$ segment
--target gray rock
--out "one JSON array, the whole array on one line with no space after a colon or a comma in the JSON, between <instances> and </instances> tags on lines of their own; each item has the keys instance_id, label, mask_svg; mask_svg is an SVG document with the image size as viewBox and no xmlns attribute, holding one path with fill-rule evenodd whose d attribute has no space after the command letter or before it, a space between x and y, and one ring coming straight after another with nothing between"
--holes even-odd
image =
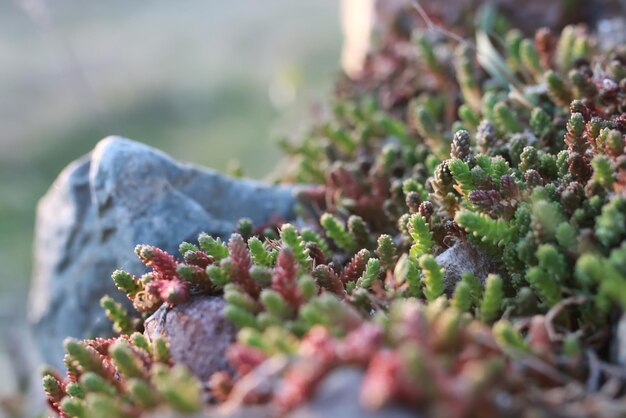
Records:
<instances>
[{"instance_id":1,"label":"gray rock","mask_svg":"<svg viewBox=\"0 0 626 418\"><path fill-rule=\"evenodd\" d=\"M169 409L163 408L164 409L159 409L152 411L144 413L145 418L204 418L214 416L205 411L194 413L189 413L191 414L176 412Z\"/></svg>"},{"instance_id":2,"label":"gray rock","mask_svg":"<svg viewBox=\"0 0 626 418\"><path fill-rule=\"evenodd\" d=\"M620 365L621 366L626 366L626 312L623 312L617 322L613 327L612 332L613 335L610 346L610 357L612 362Z\"/></svg>"},{"instance_id":3,"label":"gray rock","mask_svg":"<svg viewBox=\"0 0 626 418\"><path fill-rule=\"evenodd\" d=\"M492 258L466 241L457 241L454 245L436 257L437 263L445 269L444 280L446 294L451 295L453 292L457 282L461 280L461 275L466 272L472 272L480 282L483 284L488 274L493 273L498 273L498 268L494 264Z\"/></svg>"},{"instance_id":4,"label":"gray rock","mask_svg":"<svg viewBox=\"0 0 626 418\"><path fill-rule=\"evenodd\" d=\"M168 410L158 410L146 414L146 418L276 418L277 415L266 405L247 405L233 410L225 411L219 407L208 407L200 413L190 414L179 413Z\"/></svg>"},{"instance_id":5,"label":"gray rock","mask_svg":"<svg viewBox=\"0 0 626 418\"><path fill-rule=\"evenodd\" d=\"M296 418L325 418L329 417L346 418L419 418L425 416L412 409L399 405L389 405L377 410L368 410L359 404L360 390L364 375L363 371L354 367L343 367L331 372L320 384L312 398L303 405L285 415L279 413L271 404L261 405L246 405L240 402L222 404L216 407L209 407L201 413L191 416L162 411L157 411L149 416L149 418L196 418L205 417L238 418L268 418L273 417Z\"/></svg>"},{"instance_id":6,"label":"gray rock","mask_svg":"<svg viewBox=\"0 0 626 418\"><path fill-rule=\"evenodd\" d=\"M203 231L226 239L240 217L250 217L256 225L265 223L272 214L287 219L293 218L295 188L291 186L272 186L253 181L232 179L211 170L178 163L163 153L144 145L118 137L110 137L101 141L90 154L70 164L59 176L38 206L34 250L34 274L29 304L29 317L34 326L38 345L48 363L61 367L63 358L62 341L67 336L86 337L100 334L110 328L98 303L101 296L108 293L125 300L114 287L109 274L118 267L139 275L145 270L132 251L137 243L154 245L176 255L178 243L185 240L193 240Z\"/></svg>"},{"instance_id":7,"label":"gray rock","mask_svg":"<svg viewBox=\"0 0 626 418\"><path fill-rule=\"evenodd\" d=\"M353 418L418 418L422 415L415 411L398 405L392 405L384 407L379 410L370 410L363 408L359 402L360 390L364 376L364 372L358 369L349 367L343 367L332 372L321 382L312 399L304 405L291 412L287 418L321 418L330 417Z\"/></svg>"},{"instance_id":8,"label":"gray rock","mask_svg":"<svg viewBox=\"0 0 626 418\"><path fill-rule=\"evenodd\" d=\"M197 377L206 382L215 371L233 371L225 356L226 349L234 342L238 330L228 322L223 314L226 303L221 296L197 296L182 304L168 309L164 304L151 316L145 322L145 335L151 341L158 336L164 336L170 342L170 351L174 362L185 364Z\"/></svg>"}]
</instances>

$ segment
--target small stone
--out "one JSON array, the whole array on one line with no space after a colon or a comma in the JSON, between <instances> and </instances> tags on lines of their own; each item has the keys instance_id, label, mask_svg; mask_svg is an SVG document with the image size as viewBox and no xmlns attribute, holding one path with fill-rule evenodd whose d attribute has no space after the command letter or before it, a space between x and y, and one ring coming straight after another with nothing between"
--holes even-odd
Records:
<instances>
[{"instance_id":1,"label":"small stone","mask_svg":"<svg viewBox=\"0 0 626 418\"><path fill-rule=\"evenodd\" d=\"M193 296L188 301L170 308L163 304L153 315L146 320L144 335L151 341L158 336L163 336L168 340L172 359L175 363L181 363L185 365L198 377L203 381L207 381L214 372L221 371L232 371L230 364L226 359L225 353L227 348L235 341L237 330L222 314L226 304L222 296Z\"/></svg>"},{"instance_id":2,"label":"small stone","mask_svg":"<svg viewBox=\"0 0 626 418\"><path fill-rule=\"evenodd\" d=\"M461 281L461 275L466 272L473 273L478 280L483 283L489 273L496 273L499 271L494 264L491 258L481 250L475 247L467 241L457 241L454 245L436 257L436 261L441 267L445 269L444 279L445 287L445 293L451 295L454 291L457 282Z\"/></svg>"},{"instance_id":3,"label":"small stone","mask_svg":"<svg viewBox=\"0 0 626 418\"><path fill-rule=\"evenodd\" d=\"M145 418L205 418L209 417L214 418L275 418L276 414L266 405L244 405L233 410L224 410L224 408L216 407L208 407L202 412L190 415L183 413L179 413L169 410L157 410L146 414Z\"/></svg>"},{"instance_id":4,"label":"small stone","mask_svg":"<svg viewBox=\"0 0 626 418\"><path fill-rule=\"evenodd\" d=\"M351 367L343 367L331 372L319 385L313 396L307 403L288 414L286 418L323 418L330 417L353 418L418 418L423 415L411 409L397 405L390 405L377 410L369 410L362 407L358 401L364 376L364 371Z\"/></svg>"},{"instance_id":5,"label":"small stone","mask_svg":"<svg viewBox=\"0 0 626 418\"><path fill-rule=\"evenodd\" d=\"M626 313L622 313L619 320L614 327L612 340L611 345L611 358L612 362L616 363L622 366L626 366Z\"/></svg>"}]
</instances>

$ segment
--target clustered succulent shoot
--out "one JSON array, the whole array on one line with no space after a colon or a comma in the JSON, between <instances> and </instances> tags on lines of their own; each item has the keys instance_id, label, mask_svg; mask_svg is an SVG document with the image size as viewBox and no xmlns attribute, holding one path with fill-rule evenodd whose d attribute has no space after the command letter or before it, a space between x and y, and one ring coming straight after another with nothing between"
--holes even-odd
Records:
<instances>
[{"instance_id":1,"label":"clustered succulent shoot","mask_svg":"<svg viewBox=\"0 0 626 418\"><path fill-rule=\"evenodd\" d=\"M149 344L141 334L142 318L131 316L108 296L101 302L120 337L112 340L67 340L67 379L47 371L43 382L52 408L62 417L137 416L159 405L185 411L201 409L201 403L220 403L242 392L241 381L274 358L290 359L279 370L280 385L246 389L244 402L272 404L280 415L307 401L327 374L347 365L364 371L360 402L371 409L398 403L435 417L483 417L626 416L626 374L610 355L615 323L626 305L626 46L604 50L584 26L566 26L560 34L542 28L531 38L500 23L481 27L463 43L441 32L416 29L412 40L388 35L368 57L361 78L340 81L331 115L298 143L281 143L295 165L286 179L310 184L302 193L301 220L254 235L251 223L244 219L227 242L204 234L194 243L181 243L179 259L151 246L139 245L135 253L153 271L138 278L117 270L112 279L144 317L163 305L176 306L193 294L223 295L228 305L223 314L241 330L227 354L235 372L218 372L207 382L199 382L182 367L170 364L163 340ZM484 277L470 267L456 278L447 273L438 256L464 244L490 260L490 271ZM119 415L103 415L104 406Z\"/></svg>"},{"instance_id":2,"label":"clustered succulent shoot","mask_svg":"<svg viewBox=\"0 0 626 418\"><path fill-rule=\"evenodd\" d=\"M164 404L176 411L186 413L200 410L203 404L203 394L200 382L182 365L172 365L167 342L159 337L150 343L143 334L134 333L110 339L98 339L80 341L72 338L66 339L64 346L67 353L64 360L67 370L67 376L63 378L53 370L44 370L43 385L51 409L63 418L108 418L112 417L131 418Z\"/></svg>"}]
</instances>

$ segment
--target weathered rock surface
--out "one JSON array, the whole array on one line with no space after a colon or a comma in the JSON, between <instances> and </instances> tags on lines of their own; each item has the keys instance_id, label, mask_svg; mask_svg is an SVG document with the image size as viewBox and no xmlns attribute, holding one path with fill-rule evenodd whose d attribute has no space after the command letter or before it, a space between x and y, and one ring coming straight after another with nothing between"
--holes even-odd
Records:
<instances>
[{"instance_id":1,"label":"weathered rock surface","mask_svg":"<svg viewBox=\"0 0 626 418\"><path fill-rule=\"evenodd\" d=\"M170 309L163 305L150 317L145 322L145 334L151 341L158 336L164 336L169 341L172 358L177 363L185 364L197 376L205 382L215 371L232 370L225 356L225 351L236 338L237 329L228 322L223 314L226 303L221 296L197 296L184 303Z\"/></svg>"},{"instance_id":2,"label":"weathered rock surface","mask_svg":"<svg viewBox=\"0 0 626 418\"><path fill-rule=\"evenodd\" d=\"M314 395L306 403L285 415L279 415L277 410L270 405L246 405L239 402L229 402L216 407L210 407L201 413L191 416L169 412L156 412L150 415L150 418L188 418L211 417L234 418L267 418L280 416L286 418L325 418L329 417L346 418L419 418L424 415L411 409L398 405L389 405L377 410L368 410L359 403L361 386L364 376L364 371L353 367L343 367L331 372L319 385ZM252 383L251 388L255 387L257 385Z\"/></svg>"},{"instance_id":3,"label":"weathered rock surface","mask_svg":"<svg viewBox=\"0 0 626 418\"><path fill-rule=\"evenodd\" d=\"M626 312L623 312L613 328L612 333L613 334L611 343L610 350L611 361L618 364L622 366L626 366Z\"/></svg>"},{"instance_id":4,"label":"weathered rock surface","mask_svg":"<svg viewBox=\"0 0 626 418\"><path fill-rule=\"evenodd\" d=\"M110 328L97 301L107 292L123 300L109 276L117 267L141 274L144 270L132 250L137 243L156 245L176 255L178 243L185 240L194 240L201 231L223 237L228 237L240 217L250 217L256 225L266 222L273 215L288 219L293 218L294 186L272 186L253 181L232 179L210 170L176 162L165 154L142 144L118 137L110 137L101 141L90 154L72 163L62 172L38 206L34 252L34 275L29 304L30 318L34 325L38 345L46 362L62 367L62 341L66 336L83 337L102 333Z\"/></svg>"},{"instance_id":5,"label":"weathered rock surface","mask_svg":"<svg viewBox=\"0 0 626 418\"><path fill-rule=\"evenodd\" d=\"M148 414L145 418L275 418L276 414L268 407L264 405L251 405L249 406L243 406L240 408L234 410L226 411L218 407L209 407L204 411L194 414L188 414L178 413L171 411L154 411Z\"/></svg>"},{"instance_id":6,"label":"weathered rock surface","mask_svg":"<svg viewBox=\"0 0 626 418\"><path fill-rule=\"evenodd\" d=\"M468 241L457 241L454 245L436 257L436 261L441 267L445 269L444 279L445 285L445 291L448 295L452 294L457 282L461 280L461 275L466 272L471 272L483 283L489 273L498 273L498 268L494 266L492 258L479 249L473 246Z\"/></svg>"},{"instance_id":7,"label":"weathered rock surface","mask_svg":"<svg viewBox=\"0 0 626 418\"><path fill-rule=\"evenodd\" d=\"M331 372L320 384L311 400L288 415L288 418L321 418L330 417L353 418L417 418L421 416L414 411L398 406L387 406L379 410L370 410L363 408L359 402L361 384L365 373L357 368L344 367Z\"/></svg>"}]
</instances>

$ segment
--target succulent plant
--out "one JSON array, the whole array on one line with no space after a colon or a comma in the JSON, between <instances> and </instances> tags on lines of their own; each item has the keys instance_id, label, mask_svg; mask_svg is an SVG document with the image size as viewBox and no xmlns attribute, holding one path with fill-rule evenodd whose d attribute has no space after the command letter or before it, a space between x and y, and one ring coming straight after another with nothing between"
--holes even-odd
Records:
<instances>
[{"instance_id":1,"label":"succulent plant","mask_svg":"<svg viewBox=\"0 0 626 418\"><path fill-rule=\"evenodd\" d=\"M197 244L182 243L180 260L154 247L137 246L136 255L154 271L138 278L119 270L112 275L117 287L127 295L139 313L150 314L162 304L176 306L193 294L223 294L228 306L223 314L242 331L227 355L236 373L217 372L207 386L214 402L226 401L258 366L281 355L292 359L281 372L282 390L247 394L248 402L271 403L284 413L307 401L330 370L349 364L365 370L360 402L372 409L396 402L431 416L465 417L530 416L625 416L624 373L607 358L616 313L626 309L626 49L600 50L592 34L582 26L566 26L559 36L544 28L532 38L500 27L476 29L476 44L420 30L413 40L385 37L369 57L361 79L341 81L330 119L314 126L303 142L281 144L297 163L285 179L310 183L302 192L302 217L296 225L285 224L275 233L256 234L250 220L243 220L227 242L202 233ZM181 369L157 358L138 333L108 341L68 341L68 379L47 372L44 383L52 407L60 416L81 417L104 402L124 416L136 416L162 402L182 411L200 408L199 384ZM446 291L449 273L437 257L460 240L483 252L492 260L493 270L484 278L469 269ZM110 299L101 302L119 333L128 334L141 326Z\"/></svg>"},{"instance_id":2,"label":"succulent plant","mask_svg":"<svg viewBox=\"0 0 626 418\"><path fill-rule=\"evenodd\" d=\"M202 387L200 383L183 365L172 365L167 342L161 338L150 342L141 334L135 333L129 336L123 336L109 339L79 340L68 338L64 343L66 352L65 363L68 371L65 379L52 370L44 370L43 384L51 409L63 418L138 417L145 412L161 406L166 406L176 411L188 413L201 410L203 403Z\"/></svg>"}]
</instances>

